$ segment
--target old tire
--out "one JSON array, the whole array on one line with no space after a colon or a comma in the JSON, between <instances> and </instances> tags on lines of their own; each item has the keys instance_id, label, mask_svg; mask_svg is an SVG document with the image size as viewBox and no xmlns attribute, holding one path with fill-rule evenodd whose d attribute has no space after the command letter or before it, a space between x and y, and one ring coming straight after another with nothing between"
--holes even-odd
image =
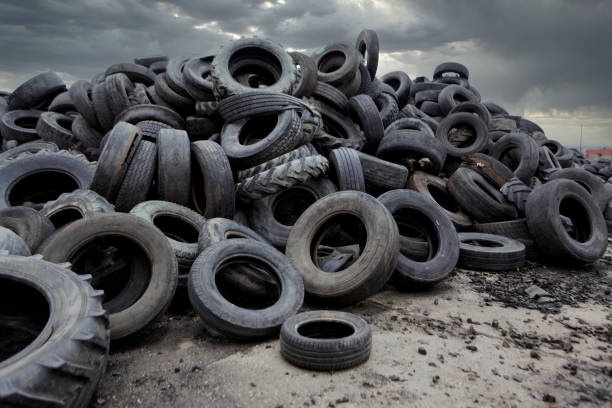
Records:
<instances>
[{"instance_id":1,"label":"old tire","mask_svg":"<svg viewBox=\"0 0 612 408\"><path fill-rule=\"evenodd\" d=\"M524 264L526 255L526 249L524 244L517 240L502 236L492 234L469 232L459 233L459 245L460 251L459 262L459 266L466 269L493 271L515 270Z\"/></svg>"}]
</instances>

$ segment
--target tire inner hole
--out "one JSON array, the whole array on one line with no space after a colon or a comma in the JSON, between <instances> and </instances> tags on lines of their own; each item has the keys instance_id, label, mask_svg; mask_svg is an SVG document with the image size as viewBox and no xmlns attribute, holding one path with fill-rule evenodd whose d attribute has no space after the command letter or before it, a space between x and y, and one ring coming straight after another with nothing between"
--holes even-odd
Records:
<instances>
[{"instance_id":1,"label":"tire inner hole","mask_svg":"<svg viewBox=\"0 0 612 408\"><path fill-rule=\"evenodd\" d=\"M425 262L435 257L439 250L440 244L440 238L432 221L418 210L405 208L395 211L392 215L397 224L400 236L408 238L412 241L421 241L427 244L426 252L423 245L412 245L410 250L404 247L401 253L414 261L421 262Z\"/></svg>"},{"instance_id":2,"label":"tire inner hole","mask_svg":"<svg viewBox=\"0 0 612 408\"><path fill-rule=\"evenodd\" d=\"M266 115L253 117L248 120L242 128L238 136L238 142L242 145L252 145L266 138L276 128L278 121L278 114L275 113Z\"/></svg>"},{"instance_id":3,"label":"tire inner hole","mask_svg":"<svg viewBox=\"0 0 612 408\"><path fill-rule=\"evenodd\" d=\"M280 299L282 286L276 274L272 272L272 267L261 260L245 256L231 259L221 264L215 275L215 283L222 296L231 303L241 308L255 310L259 310L267 308L273 305Z\"/></svg>"},{"instance_id":4,"label":"tire inner hole","mask_svg":"<svg viewBox=\"0 0 612 408\"><path fill-rule=\"evenodd\" d=\"M448 136L448 140L450 144L458 148L465 148L469 147L474 144L476 138L475 137L476 133L474 128L466 124L457 124L457 126L452 127L449 131Z\"/></svg>"},{"instance_id":5,"label":"tire inner hole","mask_svg":"<svg viewBox=\"0 0 612 408\"><path fill-rule=\"evenodd\" d=\"M0 278L0 364L24 349L35 340L45 327L50 317L50 307L44 295L32 286L22 282L5 278Z\"/></svg>"},{"instance_id":6,"label":"tire inner hole","mask_svg":"<svg viewBox=\"0 0 612 408\"><path fill-rule=\"evenodd\" d=\"M234 79L246 86L250 86L256 88L261 88L273 85L278 81L281 75L282 69L281 63L275 55L265 49L257 47L245 47L233 53L229 60L228 65L231 74ZM256 82L256 86L252 86L250 82L252 76Z\"/></svg>"},{"instance_id":7,"label":"tire inner hole","mask_svg":"<svg viewBox=\"0 0 612 408\"><path fill-rule=\"evenodd\" d=\"M592 234L591 223L588 211L577 199L571 197L567 197L562 199L559 205L559 212L561 217L567 217L568 221L562 222L565 231L572 239L580 243L583 243L589 240Z\"/></svg>"},{"instance_id":8,"label":"tire inner hole","mask_svg":"<svg viewBox=\"0 0 612 408\"><path fill-rule=\"evenodd\" d=\"M328 116L321 112L322 117L323 121L323 128L324 132L334 137L348 139L348 136L344 127L337 122L332 118Z\"/></svg>"},{"instance_id":9,"label":"tire inner hole","mask_svg":"<svg viewBox=\"0 0 612 408\"><path fill-rule=\"evenodd\" d=\"M325 54L319 61L318 66L318 70L323 73L331 73L336 71L342 67L346 61L346 57L344 53L336 50L337 51L331 51Z\"/></svg>"},{"instance_id":10,"label":"tire inner hole","mask_svg":"<svg viewBox=\"0 0 612 408\"><path fill-rule=\"evenodd\" d=\"M385 83L392 87L396 92L398 90L400 86L400 82L398 79L394 78L388 78Z\"/></svg>"},{"instance_id":11,"label":"tire inner hole","mask_svg":"<svg viewBox=\"0 0 612 408\"><path fill-rule=\"evenodd\" d=\"M153 224L167 237L179 242L188 243L197 243L199 234L199 229L194 225L192 223L181 217L165 214L161 214L153 217Z\"/></svg>"},{"instance_id":12,"label":"tire inner hole","mask_svg":"<svg viewBox=\"0 0 612 408\"><path fill-rule=\"evenodd\" d=\"M38 121L38 117L30 116L24 116L18 118L14 120L15 125L22 128L31 129L35 129Z\"/></svg>"},{"instance_id":13,"label":"tire inner hole","mask_svg":"<svg viewBox=\"0 0 612 408\"><path fill-rule=\"evenodd\" d=\"M427 188L430 194L438 204L448 211L452 213L457 213L460 209L455 201L450 195L445 188L441 188L440 186L432 184L427 184Z\"/></svg>"},{"instance_id":14,"label":"tire inner hole","mask_svg":"<svg viewBox=\"0 0 612 408\"><path fill-rule=\"evenodd\" d=\"M72 132L72 124L73 120L71 119L61 117L57 119L57 124L64 129L70 132Z\"/></svg>"},{"instance_id":15,"label":"tire inner hole","mask_svg":"<svg viewBox=\"0 0 612 408\"><path fill-rule=\"evenodd\" d=\"M28 174L16 182L11 188L8 196L8 200L12 207L22 205L26 202L37 203L44 203L58 198L60 194L73 191L79 188L77 181L71 176L61 171L48 170L44 170Z\"/></svg>"},{"instance_id":16,"label":"tire inner hole","mask_svg":"<svg viewBox=\"0 0 612 408\"><path fill-rule=\"evenodd\" d=\"M294 188L291 188L280 193L276 198L273 204L273 215L276 220L283 225L288 226L293 226L301 214L311 205L316 201L315 195L310 190L303 188L298 187Z\"/></svg>"},{"instance_id":17,"label":"tire inner hole","mask_svg":"<svg viewBox=\"0 0 612 408\"><path fill-rule=\"evenodd\" d=\"M54 213L48 217L55 227L57 229L72 222L76 221L83 218L81 211L75 208L66 208L58 211Z\"/></svg>"},{"instance_id":18,"label":"tire inner hole","mask_svg":"<svg viewBox=\"0 0 612 408\"><path fill-rule=\"evenodd\" d=\"M301 325L297 328L297 332L302 336L315 339L339 339L348 337L354 334L355 332L354 328L350 325L346 323L337 321L329 321L322 320L318 321L308 322Z\"/></svg>"},{"instance_id":19,"label":"tire inner hole","mask_svg":"<svg viewBox=\"0 0 612 408\"><path fill-rule=\"evenodd\" d=\"M357 216L350 214L339 214L326 221L315 233L310 248L311 258L316 266L320 269L326 272L337 272L347 268L358 260L367 243L367 232L364 224ZM327 257L333 257L333 259L327 259Z\"/></svg>"},{"instance_id":20,"label":"tire inner hole","mask_svg":"<svg viewBox=\"0 0 612 408\"><path fill-rule=\"evenodd\" d=\"M133 305L144 293L148 286L151 279L151 263L145 251L137 244L128 238L117 235L104 235L96 238L80 247L69 260L73 266L72 270L78 274L92 274L91 284L94 288L104 290L105 296L103 306L109 314L116 313Z\"/></svg>"}]
</instances>

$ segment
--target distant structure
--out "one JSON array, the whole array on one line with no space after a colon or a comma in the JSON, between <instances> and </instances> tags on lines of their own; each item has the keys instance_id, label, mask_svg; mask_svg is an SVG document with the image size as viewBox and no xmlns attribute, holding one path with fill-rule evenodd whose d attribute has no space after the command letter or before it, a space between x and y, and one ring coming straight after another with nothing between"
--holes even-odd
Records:
<instances>
[{"instance_id":1,"label":"distant structure","mask_svg":"<svg viewBox=\"0 0 612 408\"><path fill-rule=\"evenodd\" d=\"M585 153L586 158L591 162L595 162L601 159L609 161L612 160L612 149L587 149Z\"/></svg>"}]
</instances>

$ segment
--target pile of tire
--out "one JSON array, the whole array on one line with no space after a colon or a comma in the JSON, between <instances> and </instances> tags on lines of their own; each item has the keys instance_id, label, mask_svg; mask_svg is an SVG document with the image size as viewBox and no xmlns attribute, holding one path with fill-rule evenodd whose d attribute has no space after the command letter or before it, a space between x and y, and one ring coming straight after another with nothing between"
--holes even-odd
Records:
<instances>
[{"instance_id":1,"label":"pile of tire","mask_svg":"<svg viewBox=\"0 0 612 408\"><path fill-rule=\"evenodd\" d=\"M305 301L316 307L344 307L363 301L389 284L402 291L426 290L449 276L456 267L490 271L517 269L528 259L581 266L603 256L612 222L612 169L588 162L582 155L547 137L538 125L481 98L464 65L448 61L434 68L432 80L396 71L377 77L379 46L375 31L363 30L354 44L338 43L319 48L311 55L286 51L273 41L243 38L222 47L216 55L191 58L150 57L113 65L89 81L79 80L69 87L52 71L37 75L0 99L2 147L0 167L0 326L10 331L0 363L0 402L11 405L86 405L105 367L111 340L128 337L152 323L176 297L187 298L207 328L233 338L251 340L280 335L281 353L288 361L306 368L324 370L347 368L369 359L372 331L360 317L332 310L297 314Z\"/></svg>"}]
</instances>

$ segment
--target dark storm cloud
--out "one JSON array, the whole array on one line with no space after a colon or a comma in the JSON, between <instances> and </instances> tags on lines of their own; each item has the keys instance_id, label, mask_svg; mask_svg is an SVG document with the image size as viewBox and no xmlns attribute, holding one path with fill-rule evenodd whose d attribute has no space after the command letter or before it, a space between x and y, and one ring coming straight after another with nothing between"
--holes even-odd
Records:
<instances>
[{"instance_id":1,"label":"dark storm cloud","mask_svg":"<svg viewBox=\"0 0 612 408\"><path fill-rule=\"evenodd\" d=\"M586 115L609 115L612 110L612 83L609 79L608 67L612 66L612 55L607 44L612 36L612 9L607 1L576 1L547 0L535 1L435 0L269 0L215 0L203 1L181 0L154 1L138 0L34 0L18 1L0 1L0 85L14 87L33 73L49 69L67 74L72 78L88 78L112 64L151 54L186 55L215 53L219 46L238 36L256 35L275 40L287 47L310 50L332 42L353 42L361 29L367 27L377 30L381 45L381 73L394 69L404 69L412 75L431 75L436 64L449 60L458 60L470 67L471 79L486 99L494 99L515 109L544 112L582 112Z\"/></svg>"}]
</instances>

